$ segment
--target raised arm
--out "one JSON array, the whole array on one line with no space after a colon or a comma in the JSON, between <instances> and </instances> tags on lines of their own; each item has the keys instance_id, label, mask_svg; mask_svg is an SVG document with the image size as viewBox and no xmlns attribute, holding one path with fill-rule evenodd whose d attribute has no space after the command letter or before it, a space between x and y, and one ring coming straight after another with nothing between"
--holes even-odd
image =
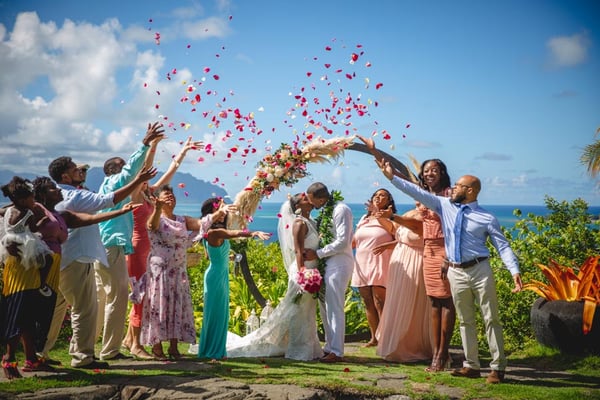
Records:
<instances>
[{"instance_id":1,"label":"raised arm","mask_svg":"<svg viewBox=\"0 0 600 400\"><path fill-rule=\"evenodd\" d=\"M157 172L156 168L151 167L142 169L138 175L130 182L126 185L114 191L113 202L115 204L117 204L128 197L136 188L139 185L143 182L148 180L154 177Z\"/></svg>"},{"instance_id":2,"label":"raised arm","mask_svg":"<svg viewBox=\"0 0 600 400\"><path fill-rule=\"evenodd\" d=\"M142 205L140 204L135 204L130 202L126 204L120 209L95 214L79 213L66 210L61 212L61 216L65 219L66 224L68 228L77 228L103 222L129 212Z\"/></svg>"},{"instance_id":3,"label":"raised arm","mask_svg":"<svg viewBox=\"0 0 600 400\"><path fill-rule=\"evenodd\" d=\"M243 237L247 238L251 237L255 237L261 240L267 240L272 236L269 233L261 231L237 230L232 230L221 228L211 229L207 232L207 239L208 243L212 246L218 246L222 240Z\"/></svg>"},{"instance_id":4,"label":"raised arm","mask_svg":"<svg viewBox=\"0 0 600 400\"><path fill-rule=\"evenodd\" d=\"M376 148L374 140L370 138L366 138L362 136L358 135L357 136L365 145L369 151L374 157L377 164L387 178L390 179L394 176L397 176L408 181L412 181L409 176L405 175L391 165L381 152ZM384 171L382 166L385 166L387 163L387 169L389 172L389 177L388 172Z\"/></svg>"},{"instance_id":5,"label":"raised arm","mask_svg":"<svg viewBox=\"0 0 600 400\"><path fill-rule=\"evenodd\" d=\"M163 202L158 199L159 198L154 198L154 208L152 213L147 222L147 229L154 232L158 230L160 223L160 217L162 212Z\"/></svg>"},{"instance_id":6,"label":"raised arm","mask_svg":"<svg viewBox=\"0 0 600 400\"><path fill-rule=\"evenodd\" d=\"M186 155L189 150L200 150L204 148L203 142L199 141L192 141L191 135L186 141L180 151L178 155L174 157L167 170L159 179L153 187L160 187L165 184L168 184L183 161Z\"/></svg>"}]
</instances>

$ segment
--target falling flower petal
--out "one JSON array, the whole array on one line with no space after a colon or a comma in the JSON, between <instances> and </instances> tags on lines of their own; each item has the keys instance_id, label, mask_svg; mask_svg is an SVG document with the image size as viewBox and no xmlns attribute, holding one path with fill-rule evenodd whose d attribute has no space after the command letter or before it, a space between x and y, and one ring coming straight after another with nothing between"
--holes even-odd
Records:
<instances>
[{"instance_id":1,"label":"falling flower petal","mask_svg":"<svg viewBox=\"0 0 600 400\"><path fill-rule=\"evenodd\" d=\"M376 90L380 89L383 85L383 83L377 83L376 86Z\"/></svg>"},{"instance_id":2,"label":"falling flower petal","mask_svg":"<svg viewBox=\"0 0 600 400\"><path fill-rule=\"evenodd\" d=\"M178 187L182 189L185 188L186 184L185 186L185 183L180 183L179 182Z\"/></svg>"}]
</instances>

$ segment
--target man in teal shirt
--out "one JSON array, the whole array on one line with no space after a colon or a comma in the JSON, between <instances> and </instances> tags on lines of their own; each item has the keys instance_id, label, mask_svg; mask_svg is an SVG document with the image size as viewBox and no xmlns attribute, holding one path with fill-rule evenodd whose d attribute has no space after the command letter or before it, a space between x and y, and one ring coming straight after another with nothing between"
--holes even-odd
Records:
<instances>
[{"instance_id":1,"label":"man in teal shirt","mask_svg":"<svg viewBox=\"0 0 600 400\"><path fill-rule=\"evenodd\" d=\"M133 215L129 213L99 224L102 245L106 248L107 265L96 261L94 265L96 280L98 304L97 325L97 336L102 332L102 347L99 355L102 360L115 360L129 357L125 356L119 351L123 337L128 301L128 284L129 280L125 256L132 253ZM149 124L146 134L142 141L143 145L131 155L127 162L119 157L115 157L107 160L104 165L104 172L106 176L99 189L99 194L114 192L132 181L144 165L146 155L153 140L162 139L165 133L161 123ZM103 212L121 208L123 204L131 201L129 197L111 207L103 210Z\"/></svg>"}]
</instances>

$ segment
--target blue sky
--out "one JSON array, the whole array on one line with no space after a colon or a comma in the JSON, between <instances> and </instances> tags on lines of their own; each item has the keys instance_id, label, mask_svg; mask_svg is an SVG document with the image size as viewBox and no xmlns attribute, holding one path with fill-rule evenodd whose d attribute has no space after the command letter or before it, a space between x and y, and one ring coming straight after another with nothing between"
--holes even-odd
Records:
<instances>
[{"instance_id":1,"label":"blue sky","mask_svg":"<svg viewBox=\"0 0 600 400\"><path fill-rule=\"evenodd\" d=\"M589 178L579 160L583 147L593 141L600 124L600 60L598 22L600 7L597 1L371 1L178 1L0 1L0 119L3 123L0 169L46 174L48 162L64 154L97 167L114 155L126 158L138 145L148 122L158 120L175 125L167 129L169 138L160 144L159 168L165 166L187 136L210 143L215 153L191 152L180 170L222 186L234 197L254 174L254 165L271 148L313 132L325 138L355 134L374 135L378 146L407 164L409 153L419 160L438 157L446 162L453 182L465 173L480 176L483 185L481 204L541 205L546 194L560 200L585 199L591 205L600 205L600 194L596 180ZM349 150L342 159L327 165L309 165L310 177L273 195L268 201L281 201L286 194L303 190L313 180L321 180L333 188L341 188L348 202L364 202L378 186L390 187L368 156ZM333 96L367 108L362 117L354 109L340 114L336 123L319 111L331 104ZM307 97L307 114L333 132L330 136L303 117L295 95ZM236 109L246 118L237 131L231 111ZM218 127L210 120L222 111L229 111ZM402 204L411 202L399 193L395 199ZM202 95L199 104L189 103L195 94ZM349 63L354 52L358 57L354 64ZM255 151L241 158L244 149Z\"/></svg>"}]
</instances>

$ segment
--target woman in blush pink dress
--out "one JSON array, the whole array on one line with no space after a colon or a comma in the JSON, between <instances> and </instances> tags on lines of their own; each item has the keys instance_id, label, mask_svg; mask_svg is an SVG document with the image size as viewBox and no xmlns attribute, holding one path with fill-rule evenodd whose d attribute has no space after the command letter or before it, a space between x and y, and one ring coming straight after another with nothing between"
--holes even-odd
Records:
<instances>
[{"instance_id":1,"label":"woman in blush pink dress","mask_svg":"<svg viewBox=\"0 0 600 400\"><path fill-rule=\"evenodd\" d=\"M377 345L376 333L385 302L389 262L392 250L388 249L378 254L373 254L373 249L383 243L389 242L394 239L395 226L388 216L396 212L395 203L390 193L385 189L379 189L371 197L367 205L367 214L363 216L357 225L353 240L353 244L356 250L355 255L355 264L350 286L357 287L365 305L367 319L371 334L371 340L365 345L368 347Z\"/></svg>"},{"instance_id":2,"label":"woman in blush pink dress","mask_svg":"<svg viewBox=\"0 0 600 400\"><path fill-rule=\"evenodd\" d=\"M407 362L412 362L431 359L433 352L433 339L431 329L431 308L427 297L423 273L423 246L421 213L414 209L395 219L398 223L403 224L405 218L421 223L409 225L414 231L404 226L400 225L396 233L396 241L382 245L374 251L379 252L391 246L395 246L390 259L390 268L387 289L387 304L383 312L379 325L377 354L388 361Z\"/></svg>"}]
</instances>

